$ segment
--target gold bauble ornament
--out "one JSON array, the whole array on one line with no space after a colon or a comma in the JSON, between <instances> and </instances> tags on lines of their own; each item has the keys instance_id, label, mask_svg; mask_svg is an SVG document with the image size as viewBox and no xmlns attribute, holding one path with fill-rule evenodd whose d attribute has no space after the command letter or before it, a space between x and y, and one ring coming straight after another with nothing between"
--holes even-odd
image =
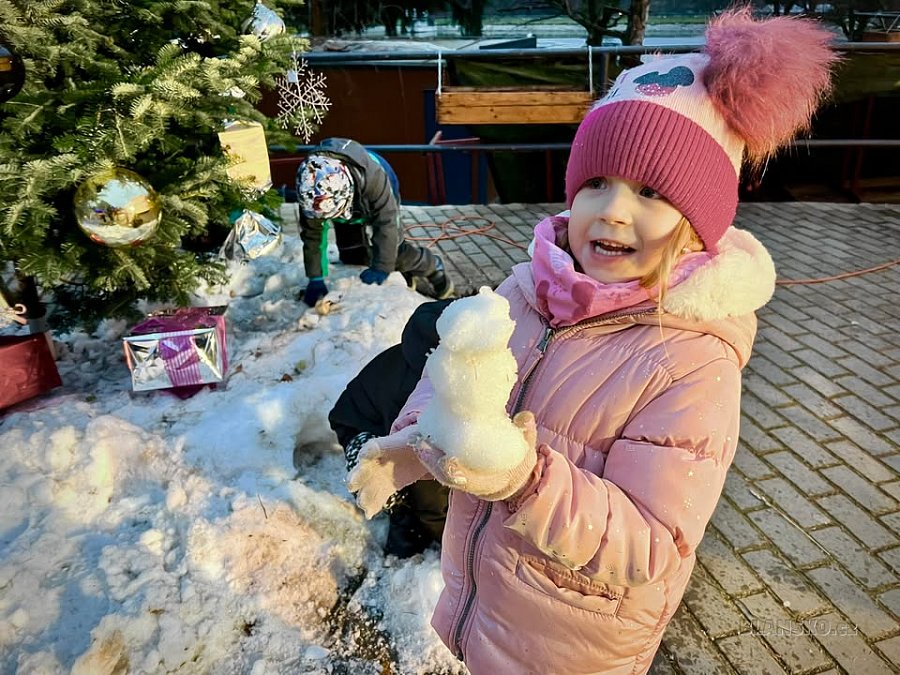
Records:
<instances>
[{"instance_id":1,"label":"gold bauble ornament","mask_svg":"<svg viewBox=\"0 0 900 675\"><path fill-rule=\"evenodd\" d=\"M4 37L0 36L0 104L14 97L21 90L25 80L25 67L22 60L11 47Z\"/></svg>"},{"instance_id":2,"label":"gold bauble ornament","mask_svg":"<svg viewBox=\"0 0 900 675\"><path fill-rule=\"evenodd\" d=\"M113 168L91 176L80 185L73 196L76 219L80 228L94 242L114 248L139 245L152 237L161 219L161 209L159 196L148 181L135 172L120 168Z\"/></svg>"}]
</instances>

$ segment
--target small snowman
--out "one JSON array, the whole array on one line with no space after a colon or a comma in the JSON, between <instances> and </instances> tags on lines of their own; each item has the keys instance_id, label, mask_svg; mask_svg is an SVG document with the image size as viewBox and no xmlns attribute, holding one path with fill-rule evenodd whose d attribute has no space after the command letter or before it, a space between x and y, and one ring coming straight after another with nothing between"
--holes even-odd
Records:
<instances>
[{"instance_id":1,"label":"small snowman","mask_svg":"<svg viewBox=\"0 0 900 675\"><path fill-rule=\"evenodd\" d=\"M507 300L487 287L481 287L477 295L455 301L444 310L436 325L440 340L439 347L429 355L425 368L434 388L434 396L418 418L420 433L448 457L455 457L460 464L474 470L492 472L510 469L519 465L530 448L520 428L513 423L506 412L506 405L517 378L517 363L507 344L514 329Z\"/></svg>"}]
</instances>

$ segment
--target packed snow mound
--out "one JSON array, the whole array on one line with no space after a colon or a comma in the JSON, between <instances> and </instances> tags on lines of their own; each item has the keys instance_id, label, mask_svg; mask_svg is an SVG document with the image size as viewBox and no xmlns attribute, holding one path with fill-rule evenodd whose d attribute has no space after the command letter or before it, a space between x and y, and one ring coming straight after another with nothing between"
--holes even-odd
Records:
<instances>
[{"instance_id":1,"label":"packed snow mound","mask_svg":"<svg viewBox=\"0 0 900 675\"><path fill-rule=\"evenodd\" d=\"M366 521L343 484L346 464L326 417L349 380L376 354L399 342L405 321L426 298L409 290L398 272L380 286L366 286L357 278L362 268L335 263L328 281L333 310L323 317L296 299L303 285L302 244L293 229L276 251L243 264L229 263L230 282L224 287L199 290L193 305L226 305L230 369L226 383L183 400L165 391L132 393L120 338L129 330L126 321L104 321L92 335L79 330L53 336L63 387L0 414L0 673L103 675L117 673L255 675L383 672L384 662L360 648L369 623L383 634L392 673L464 672L428 623L440 586L437 556L411 558L399 570L387 566L382 550L387 518ZM419 604L399 603L394 580L400 572ZM366 590L366 605L347 605L363 582ZM340 609L350 628L341 628L334 619Z\"/></svg>"}]
</instances>

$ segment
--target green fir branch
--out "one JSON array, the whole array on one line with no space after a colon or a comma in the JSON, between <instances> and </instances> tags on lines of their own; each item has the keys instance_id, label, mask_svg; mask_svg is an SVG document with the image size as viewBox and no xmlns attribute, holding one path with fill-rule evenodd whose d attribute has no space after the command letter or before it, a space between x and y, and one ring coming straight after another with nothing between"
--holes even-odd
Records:
<instances>
[{"instance_id":1,"label":"green fir branch","mask_svg":"<svg viewBox=\"0 0 900 675\"><path fill-rule=\"evenodd\" d=\"M225 266L205 253L193 253L194 246L215 246L230 228L229 214L247 208L261 211L278 204L276 193L253 198L225 173L228 163L217 138L224 119L255 120L264 124L272 140L284 134L253 105L289 65L291 52L307 49L306 42L282 35L263 43L254 36L241 35L241 23L249 17L256 0L0 0L0 20L5 40L26 62L26 85L14 99L0 105L0 267L11 263L18 271L37 278L45 293L52 293L60 317L95 319L103 312L129 314L138 298L186 302L198 283L222 283ZM82 179L117 166L137 172L156 190L163 210L155 235L138 246L114 249L92 242L76 223L73 200ZM225 94L236 86L246 94L241 100ZM268 1L268 6L297 3Z\"/></svg>"}]
</instances>

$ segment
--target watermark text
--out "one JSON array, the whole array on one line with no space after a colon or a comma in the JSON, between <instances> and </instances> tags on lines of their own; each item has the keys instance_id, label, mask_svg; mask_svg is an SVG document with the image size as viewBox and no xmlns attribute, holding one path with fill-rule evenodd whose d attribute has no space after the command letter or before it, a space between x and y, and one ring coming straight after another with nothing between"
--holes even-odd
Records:
<instances>
[{"instance_id":1,"label":"watermark text","mask_svg":"<svg viewBox=\"0 0 900 675\"><path fill-rule=\"evenodd\" d=\"M848 622L838 621L828 618L812 618L801 621L789 619L769 619L754 617L748 621L746 628L743 632L763 636L846 636L859 634L858 627Z\"/></svg>"}]
</instances>

